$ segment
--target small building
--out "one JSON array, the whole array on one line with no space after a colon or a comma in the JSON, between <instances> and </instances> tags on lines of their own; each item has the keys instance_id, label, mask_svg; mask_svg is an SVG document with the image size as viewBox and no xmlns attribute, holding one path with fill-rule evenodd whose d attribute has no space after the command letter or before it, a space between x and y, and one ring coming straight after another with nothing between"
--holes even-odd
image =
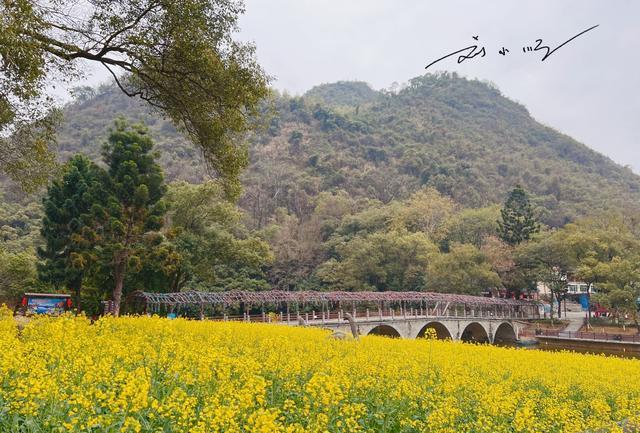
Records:
<instances>
[{"instance_id":1,"label":"small building","mask_svg":"<svg viewBox=\"0 0 640 433\"><path fill-rule=\"evenodd\" d=\"M567 295L575 295L576 299L580 295L588 293L588 284L584 282L578 281L569 281L567 284ZM541 296L550 296L551 292L548 286L543 282L538 282L537 285L538 294ZM595 287L592 286L591 293L596 293L597 291Z\"/></svg>"},{"instance_id":2,"label":"small building","mask_svg":"<svg viewBox=\"0 0 640 433\"><path fill-rule=\"evenodd\" d=\"M568 283L567 289L567 293L570 294L576 294L576 295L589 293L588 292L588 284L586 283L576 281L572 281ZM593 293L593 289L590 291Z\"/></svg>"},{"instance_id":3,"label":"small building","mask_svg":"<svg viewBox=\"0 0 640 433\"><path fill-rule=\"evenodd\" d=\"M580 281L567 281L567 289L565 299L564 297L565 302L575 302L579 303L583 311L587 311L590 307L589 287L588 283ZM538 282L537 285L538 295L538 299L545 299L549 301L553 304L556 304L556 300L551 298L551 292L548 286L542 282ZM592 294L597 292L597 288L592 286L590 292ZM593 305L591 302L591 306L593 309Z\"/></svg>"}]
</instances>

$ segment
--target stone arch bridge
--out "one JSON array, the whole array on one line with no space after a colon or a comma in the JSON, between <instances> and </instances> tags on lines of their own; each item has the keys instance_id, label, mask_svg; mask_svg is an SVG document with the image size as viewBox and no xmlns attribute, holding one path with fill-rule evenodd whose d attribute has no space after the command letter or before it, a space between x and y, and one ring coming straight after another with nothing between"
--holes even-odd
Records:
<instances>
[{"instance_id":1,"label":"stone arch bridge","mask_svg":"<svg viewBox=\"0 0 640 433\"><path fill-rule=\"evenodd\" d=\"M390 318L386 317L382 320L359 320L355 322L358 335L376 335L397 338L405 338L412 339L425 337L429 334L438 339L459 340L469 342L478 342L502 344L508 344L516 342L519 338L520 331L523 325L522 321L503 318L479 318L431 317ZM336 322L323 324L322 327L346 334L352 333L351 326L348 322ZM321 326L316 323L311 326Z\"/></svg>"},{"instance_id":2,"label":"stone arch bridge","mask_svg":"<svg viewBox=\"0 0 640 433\"><path fill-rule=\"evenodd\" d=\"M441 339L496 343L510 343L519 339L520 330L526 321L540 318L539 304L534 301L426 292L332 292L271 290L259 292L236 291L220 292L189 292L167 293L135 292L128 299L127 305L135 312L164 314L168 313L204 319L278 323L296 326L316 326L347 334L354 333L358 335L378 335L403 338L419 338L429 334Z\"/></svg>"}]
</instances>

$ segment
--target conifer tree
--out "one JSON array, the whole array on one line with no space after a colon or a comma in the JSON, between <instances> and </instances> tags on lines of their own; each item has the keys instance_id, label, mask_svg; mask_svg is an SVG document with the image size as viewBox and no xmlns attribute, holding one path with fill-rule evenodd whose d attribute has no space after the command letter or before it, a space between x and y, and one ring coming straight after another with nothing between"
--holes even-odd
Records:
<instances>
[{"instance_id":1,"label":"conifer tree","mask_svg":"<svg viewBox=\"0 0 640 433\"><path fill-rule=\"evenodd\" d=\"M502 240L511 245L517 245L524 241L529 240L531 236L540 231L540 226L535 217L527 194L525 190L520 185L516 185L516 187L512 190L501 211L501 216L498 222L498 234Z\"/></svg>"},{"instance_id":2,"label":"conifer tree","mask_svg":"<svg viewBox=\"0 0 640 433\"><path fill-rule=\"evenodd\" d=\"M95 258L91 248L100 237L96 222L102 211L98 205L105 196L105 171L83 156L77 155L67 163L63 177L50 185L43 201L44 211L41 232L45 242L44 246L38 249L38 255L43 260L38 267L39 280L53 284L56 287L65 287L71 290L74 295L76 307L80 310L80 297L84 279L88 269Z\"/></svg>"},{"instance_id":3,"label":"conifer tree","mask_svg":"<svg viewBox=\"0 0 640 433\"><path fill-rule=\"evenodd\" d=\"M117 120L115 126L104 148L103 156L108 168L110 194L107 203L109 219L106 224L104 240L101 244L101 252L110 271L113 284L112 296L115 306L114 314L118 316L123 293L125 277L129 268L139 269L141 265L141 256L145 253L144 236L162 228L162 217L166 210L162 199L166 189L161 168L155 161L155 156L151 151L154 143L143 125L129 125L125 120Z\"/></svg>"}]
</instances>

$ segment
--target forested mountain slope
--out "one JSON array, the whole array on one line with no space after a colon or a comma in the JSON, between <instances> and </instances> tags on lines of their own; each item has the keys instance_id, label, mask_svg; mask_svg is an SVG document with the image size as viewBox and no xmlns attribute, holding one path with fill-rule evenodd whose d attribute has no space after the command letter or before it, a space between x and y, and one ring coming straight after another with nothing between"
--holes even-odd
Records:
<instances>
[{"instance_id":1,"label":"forested mountain slope","mask_svg":"<svg viewBox=\"0 0 640 433\"><path fill-rule=\"evenodd\" d=\"M196 149L169 124L111 86L77 89L76 100L65 107L65 122L59 133L59 156L62 161L83 152L102 165L102 147L117 116L145 123L151 131L159 161L169 182L161 247L149 249L144 268L133 270L126 276L126 293L141 288L160 291L252 289L428 290L477 294L490 289L525 290L550 274L548 258L560 254L563 266L571 272L604 262L615 280L609 286L624 289L629 281L637 281L635 268L640 254L639 177L578 142L533 120L524 107L506 98L490 85L449 75L425 75L394 91L376 91L360 81L319 85L300 97L276 95L264 105L258 128L248 139L250 163L242 178L244 191L238 204L227 203L217 184L207 181L206 169ZM0 299L10 300L25 290L53 290L37 277L37 249L42 246L43 191L27 197L5 182L0 190ZM529 192L535 216L543 223L542 234L520 245L511 245L498 239L502 203L518 183ZM85 301L97 306L110 286L96 272ZM564 227L559 230L547 230L545 226Z\"/></svg>"},{"instance_id":2,"label":"forested mountain slope","mask_svg":"<svg viewBox=\"0 0 640 433\"><path fill-rule=\"evenodd\" d=\"M453 75L427 75L413 79L407 86L397 92L379 92L360 82L342 82L317 86L301 97L275 96L270 110L265 109L264 127L250 138L250 165L244 176L245 193L241 202L256 228L265 226L278 208L285 208L300 219L310 214L318 192L344 189L354 198L376 199L386 203L394 199L403 199L423 186L432 186L467 207L479 207L502 202L508 190L518 183L530 192L541 213L542 220L551 225L561 225L581 215L608 208L633 206L640 196L640 177L573 139L535 121L524 107L503 96L491 85ZM117 115L144 122L151 128L167 178L199 182L205 175L198 153L170 124L145 110L141 104L111 87L103 87L95 91L87 91L65 110L65 124L59 136L61 158L65 159L77 151L97 157L107 130Z\"/></svg>"}]
</instances>

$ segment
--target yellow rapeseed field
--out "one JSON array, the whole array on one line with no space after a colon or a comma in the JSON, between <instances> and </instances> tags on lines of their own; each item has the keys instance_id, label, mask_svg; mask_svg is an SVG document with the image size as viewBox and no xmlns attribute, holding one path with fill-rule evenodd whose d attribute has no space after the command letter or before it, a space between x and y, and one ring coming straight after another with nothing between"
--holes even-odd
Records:
<instances>
[{"instance_id":1,"label":"yellow rapeseed field","mask_svg":"<svg viewBox=\"0 0 640 433\"><path fill-rule=\"evenodd\" d=\"M340 341L329 338L327 331L272 325L205 322L142 317L106 318L92 324L84 318L68 317L34 319L19 333L11 316L0 318L0 432L178 432L182 433L233 432L271 433L280 432L541 432L622 431L616 421L638 423L640 412L640 361L571 354L531 351L428 340L393 340L377 337Z\"/></svg>"}]
</instances>

